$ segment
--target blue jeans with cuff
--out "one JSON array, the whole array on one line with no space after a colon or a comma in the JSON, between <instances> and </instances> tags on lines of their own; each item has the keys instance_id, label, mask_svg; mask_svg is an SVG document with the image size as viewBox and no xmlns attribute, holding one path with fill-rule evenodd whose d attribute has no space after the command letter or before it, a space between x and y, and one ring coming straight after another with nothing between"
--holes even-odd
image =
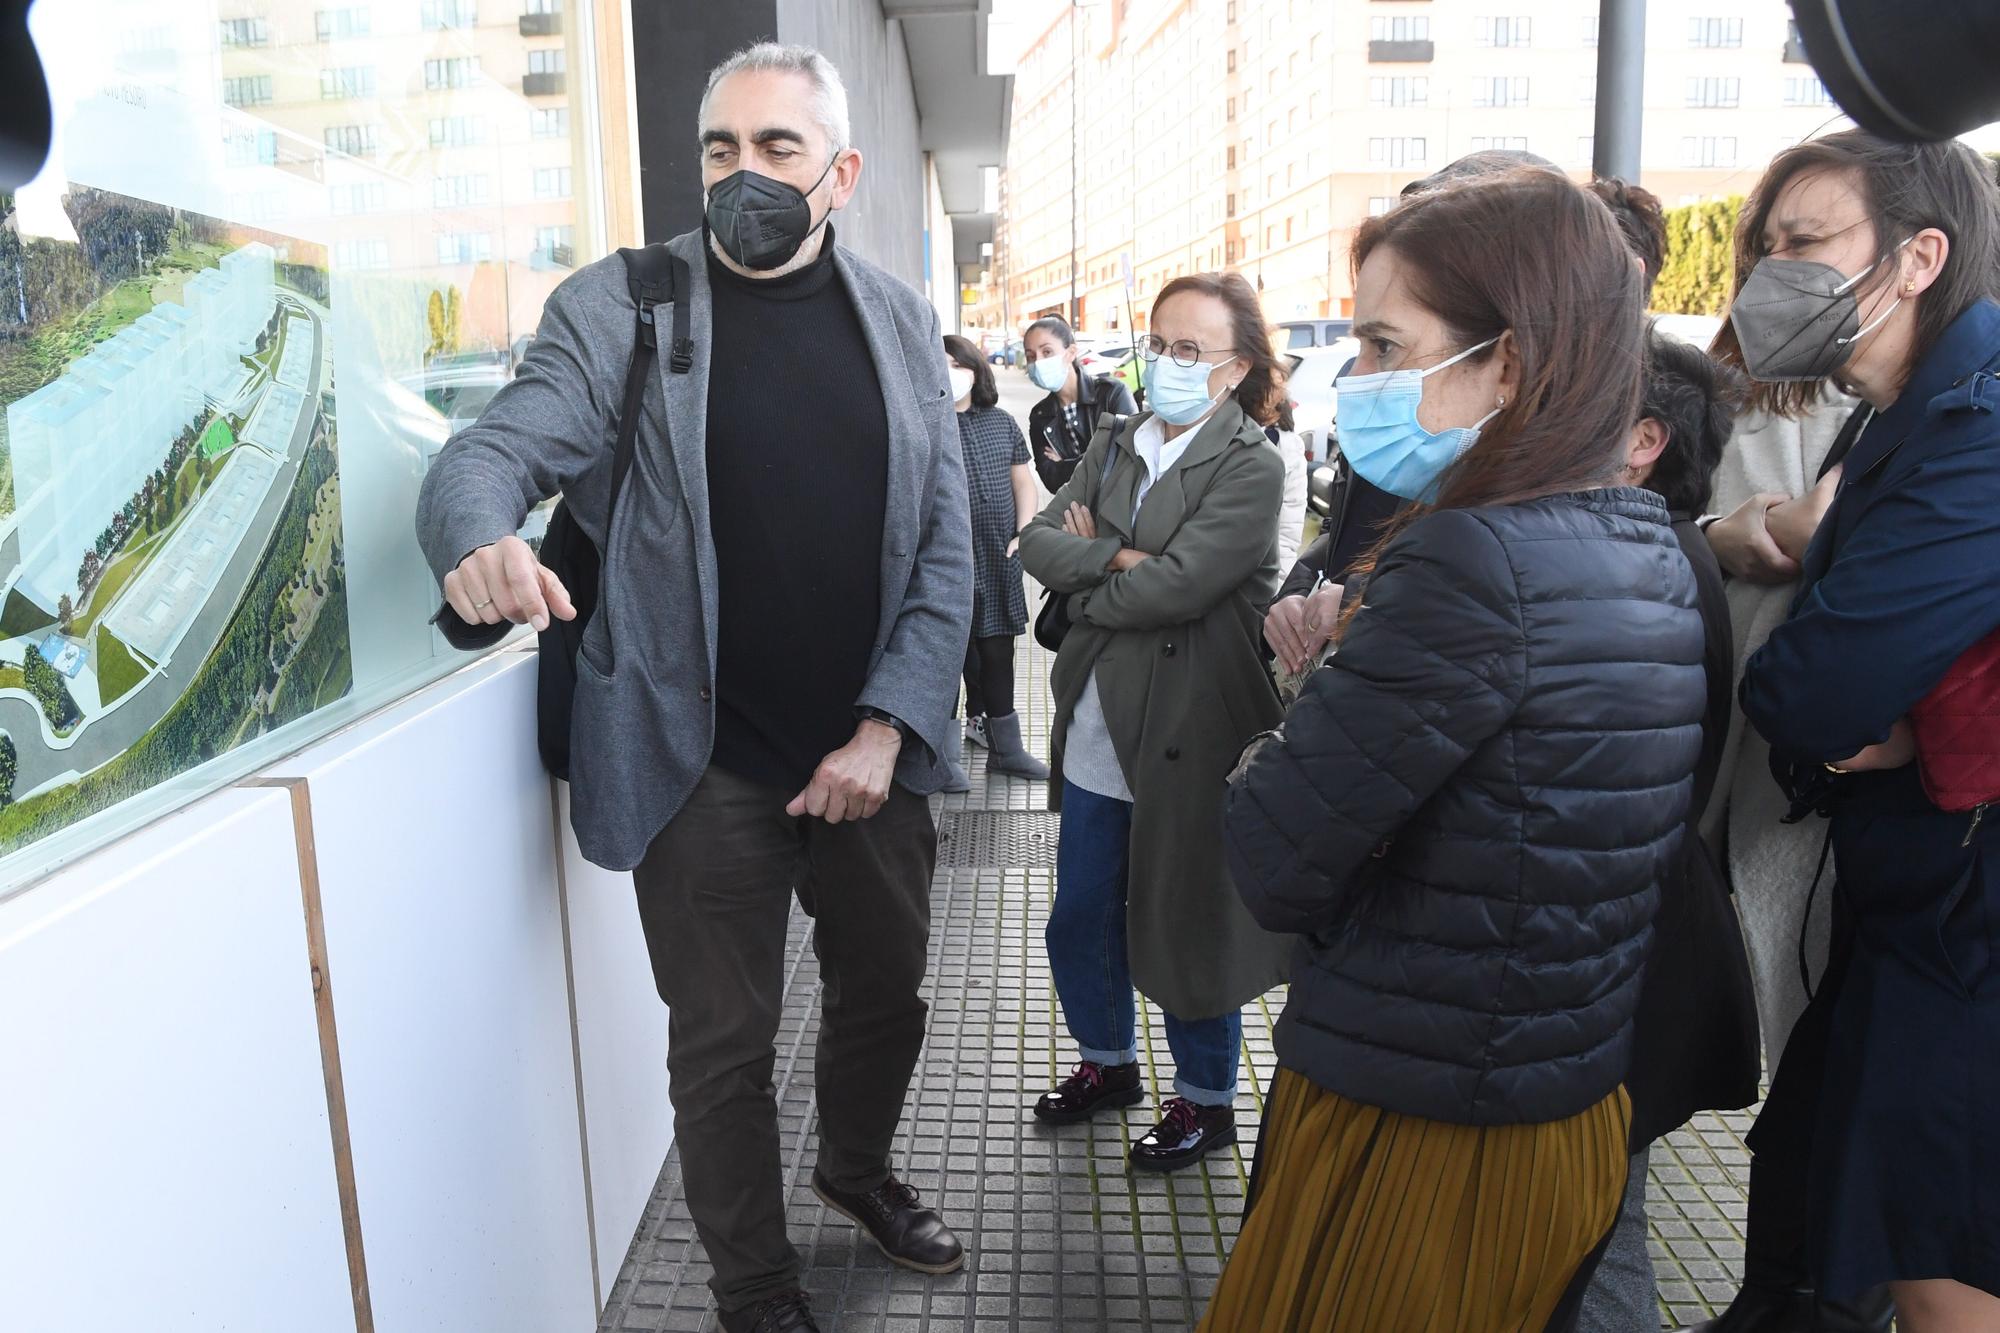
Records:
<instances>
[{"instance_id":1,"label":"blue jeans with cuff","mask_svg":"<svg viewBox=\"0 0 2000 1333\"><path fill-rule=\"evenodd\" d=\"M1126 911L1133 804L1103 796L1065 781L1059 842L1056 897L1045 934L1052 973L1067 1024L1084 1060L1108 1067L1137 1061L1136 1007L1127 953ZM1238 1013L1198 1020L1183 1020L1170 1013L1164 1015L1165 1034L1176 1065L1175 1092L1197 1105L1228 1106L1236 1096L1241 1043L1241 1019Z\"/></svg>"}]
</instances>

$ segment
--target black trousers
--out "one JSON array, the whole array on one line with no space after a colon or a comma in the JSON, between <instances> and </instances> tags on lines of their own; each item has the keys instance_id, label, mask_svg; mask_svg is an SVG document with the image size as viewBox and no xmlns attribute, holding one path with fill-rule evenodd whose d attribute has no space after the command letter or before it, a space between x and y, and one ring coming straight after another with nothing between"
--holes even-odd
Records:
<instances>
[{"instance_id":1,"label":"black trousers","mask_svg":"<svg viewBox=\"0 0 2000 1333\"><path fill-rule=\"evenodd\" d=\"M836 825L783 813L794 792L763 787L711 766L679 815L656 839L633 878L657 990L670 1009L668 1067L687 1204L715 1272L709 1284L724 1311L799 1287L800 1259L787 1237L785 1185L773 1074L785 979L787 925L794 895L814 921L814 949L820 963L822 1010L814 1067L819 1137L818 1169L841 1191L874 1190L889 1176L890 1153L924 1035L927 1007L920 994L928 958L929 894L937 849L927 801L897 787L873 819Z\"/></svg>"},{"instance_id":2,"label":"black trousers","mask_svg":"<svg viewBox=\"0 0 2000 1333\"><path fill-rule=\"evenodd\" d=\"M1745 1234L1744 1285L1797 1289L1815 1285L1808 1258L1809 1230L1808 1197L1814 1136L1835 1002L1843 982L1854 932L1837 895L1833 904L1828 967L1788 1039L1763 1106L1746 1140L1752 1156Z\"/></svg>"},{"instance_id":3,"label":"black trousers","mask_svg":"<svg viewBox=\"0 0 2000 1333\"><path fill-rule=\"evenodd\" d=\"M1015 636L974 637L969 643L964 672L968 713L977 716L1008 716L1016 711L1014 695L1014 668Z\"/></svg>"}]
</instances>

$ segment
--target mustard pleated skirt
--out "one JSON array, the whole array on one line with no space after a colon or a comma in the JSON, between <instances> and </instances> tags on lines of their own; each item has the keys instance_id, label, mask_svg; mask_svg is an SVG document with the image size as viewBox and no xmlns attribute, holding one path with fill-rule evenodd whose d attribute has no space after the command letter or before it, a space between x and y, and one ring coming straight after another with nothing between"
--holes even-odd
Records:
<instances>
[{"instance_id":1,"label":"mustard pleated skirt","mask_svg":"<svg viewBox=\"0 0 2000 1333\"><path fill-rule=\"evenodd\" d=\"M1623 1088L1575 1117L1546 1124L1483 1127L1450 1124L1397 1114L1351 1101L1280 1068L1258 1151L1258 1193L1203 1322L1200 1333L1541 1333L1580 1264L1610 1231L1620 1206L1628 1170L1629 1102Z\"/></svg>"}]
</instances>

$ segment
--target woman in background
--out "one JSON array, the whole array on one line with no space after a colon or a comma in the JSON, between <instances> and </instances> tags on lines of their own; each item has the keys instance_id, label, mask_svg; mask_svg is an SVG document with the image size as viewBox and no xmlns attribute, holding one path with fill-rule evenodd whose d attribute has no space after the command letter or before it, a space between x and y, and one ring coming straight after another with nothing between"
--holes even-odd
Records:
<instances>
[{"instance_id":1,"label":"woman in background","mask_svg":"<svg viewBox=\"0 0 2000 1333\"><path fill-rule=\"evenodd\" d=\"M1030 379L1047 394L1030 409L1029 428L1035 466L1045 487L1052 493L1062 489L1103 418L1129 416L1137 410L1131 391L1123 382L1089 375L1082 370L1073 333L1063 318L1052 316L1033 322L1024 333L1023 347Z\"/></svg>"},{"instance_id":2,"label":"woman in background","mask_svg":"<svg viewBox=\"0 0 2000 1333\"><path fill-rule=\"evenodd\" d=\"M1014 665L1015 641L1027 626L1026 604L1018 558L1019 532L1035 514L1038 497L1025 442L1012 415L1000 408L991 367L969 340L952 334L944 338L966 470L972 521L975 593L972 632L966 663L968 734L990 745L989 771L1039 780L1049 777L1048 769L1027 750L1015 704Z\"/></svg>"}]
</instances>

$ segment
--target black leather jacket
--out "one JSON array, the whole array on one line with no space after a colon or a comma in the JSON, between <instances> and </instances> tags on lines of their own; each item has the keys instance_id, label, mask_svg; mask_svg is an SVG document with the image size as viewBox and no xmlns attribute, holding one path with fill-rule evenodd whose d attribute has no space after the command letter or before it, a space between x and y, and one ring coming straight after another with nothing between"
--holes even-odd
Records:
<instances>
[{"instance_id":1,"label":"black leather jacket","mask_svg":"<svg viewBox=\"0 0 2000 1333\"><path fill-rule=\"evenodd\" d=\"M1129 416L1138 410L1132 394L1122 381L1087 375L1078 366L1080 437L1072 438L1065 425L1058 394L1051 392L1035 403L1029 414L1028 444L1043 485L1052 493L1058 491L1068 480L1104 415Z\"/></svg>"}]
</instances>

